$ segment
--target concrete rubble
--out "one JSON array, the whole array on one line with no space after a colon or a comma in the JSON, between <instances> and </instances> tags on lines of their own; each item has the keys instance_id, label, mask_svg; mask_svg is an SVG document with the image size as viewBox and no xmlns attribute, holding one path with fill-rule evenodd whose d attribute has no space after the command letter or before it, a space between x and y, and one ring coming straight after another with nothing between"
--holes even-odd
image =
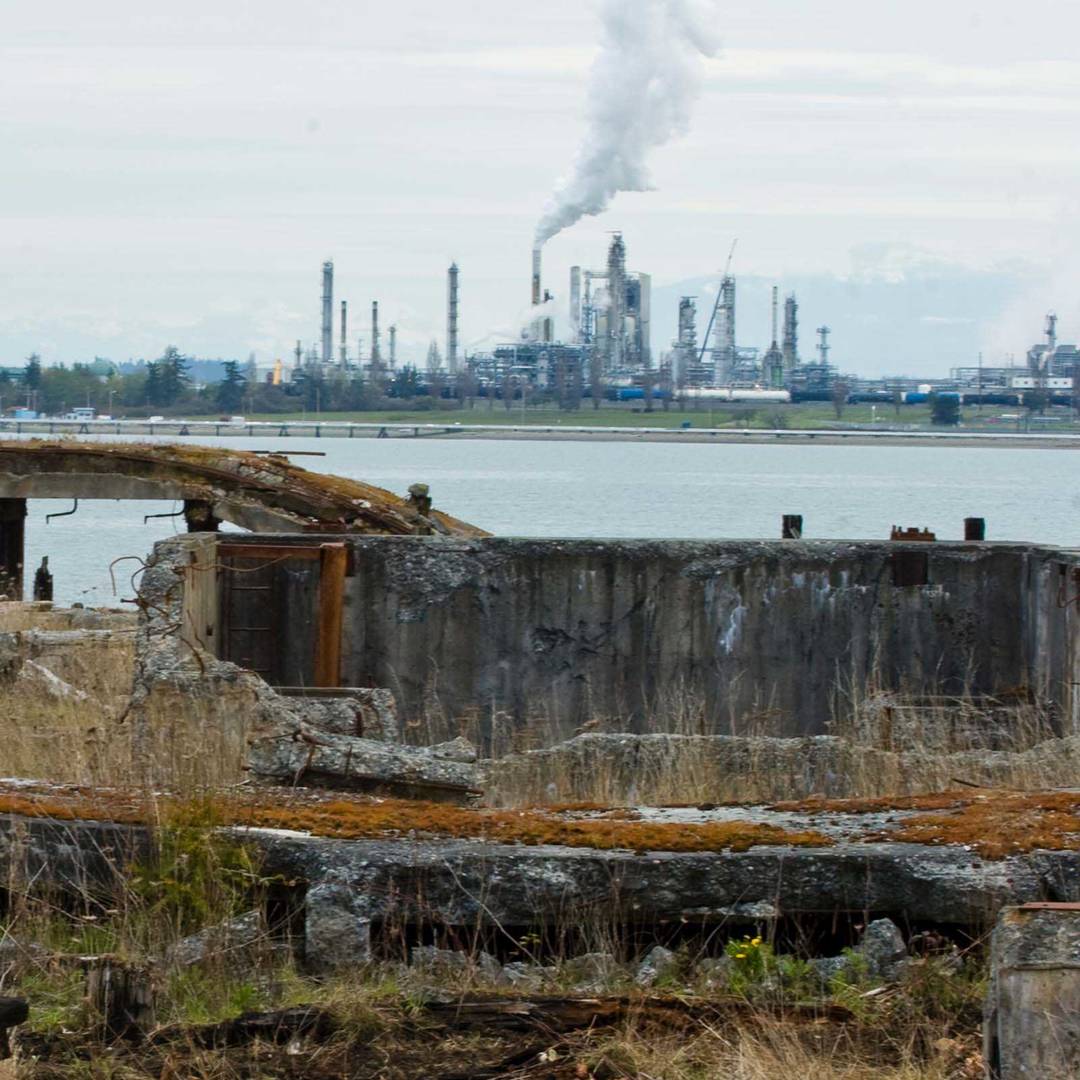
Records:
<instances>
[{"instance_id":1,"label":"concrete rubble","mask_svg":"<svg viewBox=\"0 0 1080 1080\"><path fill-rule=\"evenodd\" d=\"M389 690L360 688L337 692L331 697L277 693L256 675L188 647L172 629L182 620L177 578L183 574L183 563L159 558L144 573L141 590L148 616L140 630L137 673L131 711L132 725L138 733L147 763L160 758L152 750L156 735L177 716L199 714L202 726L223 742L234 780L246 775L269 782L350 790L382 790L430 797L462 799L477 791L480 781L475 752L464 740L429 748L405 745L393 696Z\"/></svg>"}]
</instances>

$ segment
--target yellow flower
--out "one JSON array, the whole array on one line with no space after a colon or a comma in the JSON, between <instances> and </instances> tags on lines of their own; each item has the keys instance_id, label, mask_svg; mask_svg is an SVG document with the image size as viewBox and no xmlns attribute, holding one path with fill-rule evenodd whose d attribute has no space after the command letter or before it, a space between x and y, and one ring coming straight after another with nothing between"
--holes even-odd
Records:
<instances>
[{"instance_id":1,"label":"yellow flower","mask_svg":"<svg viewBox=\"0 0 1080 1080\"><path fill-rule=\"evenodd\" d=\"M746 958L746 953L742 952L740 952L735 954L737 959L742 959Z\"/></svg>"},{"instance_id":2,"label":"yellow flower","mask_svg":"<svg viewBox=\"0 0 1080 1080\"><path fill-rule=\"evenodd\" d=\"M751 941L752 946L757 947L762 944L762 940L760 937L756 937Z\"/></svg>"}]
</instances>

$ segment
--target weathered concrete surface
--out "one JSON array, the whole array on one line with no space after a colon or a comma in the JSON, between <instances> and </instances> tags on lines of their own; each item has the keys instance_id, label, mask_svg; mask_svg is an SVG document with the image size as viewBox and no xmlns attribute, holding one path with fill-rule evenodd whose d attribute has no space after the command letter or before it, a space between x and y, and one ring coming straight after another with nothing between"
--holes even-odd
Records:
<instances>
[{"instance_id":1,"label":"weathered concrete surface","mask_svg":"<svg viewBox=\"0 0 1080 1080\"><path fill-rule=\"evenodd\" d=\"M552 747L510 755L487 762L483 782L489 805L508 806L583 802L625 806L712 802L766 802L822 795L835 799L941 792L965 783L990 788L1040 789L1075 786L1080 780L1080 736L1047 741L1021 752L981 750L945 753L932 750L887 751L830 735L788 739L682 735L585 734Z\"/></svg>"},{"instance_id":2,"label":"weathered concrete surface","mask_svg":"<svg viewBox=\"0 0 1080 1080\"><path fill-rule=\"evenodd\" d=\"M251 737L246 764L256 776L271 781L350 790L429 791L433 797L441 793L478 794L479 773L475 765L443 757L431 749L400 745L332 734L298 723L290 730L256 734Z\"/></svg>"},{"instance_id":3,"label":"weathered concrete surface","mask_svg":"<svg viewBox=\"0 0 1080 1080\"><path fill-rule=\"evenodd\" d=\"M585 722L617 730L786 735L823 734L829 721L871 690L1035 697L1055 718L1062 732L1080 731L1080 697L1074 684L1080 649L1076 605L1060 605L1078 564L1077 556L1025 545L798 542L726 542L467 540L384 538L350 538L356 573L347 580L343 680L348 685L391 687L410 729L432 742L466 731L493 752L568 739ZM893 557L906 553L927 557L928 583L920 587L895 586Z\"/></svg>"},{"instance_id":4,"label":"weathered concrete surface","mask_svg":"<svg viewBox=\"0 0 1080 1080\"><path fill-rule=\"evenodd\" d=\"M623 924L662 919L726 920L734 909L765 905L778 915L845 912L917 922L978 926L989 924L1003 906L1037 900L1080 900L1080 852L1042 852L990 862L964 848L876 843L845 843L826 849L763 847L740 853L677 854L500 845L481 841L335 840L273 830L240 828L230 832L261 850L263 872L318 886L334 886L325 898L352 919L477 927L495 925L519 927L565 920L568 927L583 919ZM148 843L143 829L88 822L62 822L6 816L0 819L0 871L6 881L101 894L123 883L125 867Z\"/></svg>"},{"instance_id":5,"label":"weathered concrete surface","mask_svg":"<svg viewBox=\"0 0 1080 1080\"><path fill-rule=\"evenodd\" d=\"M991 1080L1072 1080L1080 1074L1080 908L1070 911L1029 911L1009 909L1002 913L991 943L991 980L984 1031L986 1059Z\"/></svg>"},{"instance_id":6,"label":"weathered concrete surface","mask_svg":"<svg viewBox=\"0 0 1080 1080\"><path fill-rule=\"evenodd\" d=\"M432 918L465 927L497 922L509 927L584 917L621 923L664 918L724 918L734 904L771 902L781 914L850 912L953 925L984 925L1005 904L1051 897L1080 898L1080 852L1046 853L989 863L965 849L889 844L850 844L828 849L759 848L743 853L682 854L516 847L479 842L334 841L248 830L265 852L268 867L312 881L331 876L373 900L371 917L424 923Z\"/></svg>"},{"instance_id":7,"label":"weathered concrete surface","mask_svg":"<svg viewBox=\"0 0 1080 1080\"><path fill-rule=\"evenodd\" d=\"M338 700L279 695L258 676L205 654L185 633L185 584L192 572L188 557L191 544L172 542L159 545L141 581L140 594L145 615L139 629L135 686L129 715L141 774L148 783L173 789L234 783L248 776L290 784L360 790L418 791L429 797L463 796L477 789L479 775L476 763L462 760L461 747L421 748L394 743L399 723L392 693L386 690L358 690ZM195 550L205 549L205 538L194 539Z\"/></svg>"},{"instance_id":8,"label":"weathered concrete surface","mask_svg":"<svg viewBox=\"0 0 1080 1080\"><path fill-rule=\"evenodd\" d=\"M400 743L404 739L393 693L385 689L350 688L337 696L323 698L312 695L288 695L287 700L290 707L311 727L333 734L354 736L387 743Z\"/></svg>"},{"instance_id":9,"label":"weathered concrete surface","mask_svg":"<svg viewBox=\"0 0 1080 1080\"><path fill-rule=\"evenodd\" d=\"M411 534L418 530L463 536L485 535L482 531L437 511L422 516L408 501L382 489L348 479L309 472L290 463L286 457L199 446L33 440L0 442L0 498L154 499L187 500L210 504L214 518L260 532L279 530Z\"/></svg>"}]
</instances>

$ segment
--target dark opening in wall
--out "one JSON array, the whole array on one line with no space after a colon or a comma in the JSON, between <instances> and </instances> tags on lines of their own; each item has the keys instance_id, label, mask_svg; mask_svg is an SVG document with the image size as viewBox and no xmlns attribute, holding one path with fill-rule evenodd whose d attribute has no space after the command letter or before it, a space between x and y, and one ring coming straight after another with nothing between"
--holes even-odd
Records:
<instances>
[{"instance_id":1,"label":"dark opening in wall","mask_svg":"<svg viewBox=\"0 0 1080 1080\"><path fill-rule=\"evenodd\" d=\"M929 556L927 552L909 551L896 551L891 554L891 559L893 575L893 584L897 587L920 587L929 584Z\"/></svg>"}]
</instances>

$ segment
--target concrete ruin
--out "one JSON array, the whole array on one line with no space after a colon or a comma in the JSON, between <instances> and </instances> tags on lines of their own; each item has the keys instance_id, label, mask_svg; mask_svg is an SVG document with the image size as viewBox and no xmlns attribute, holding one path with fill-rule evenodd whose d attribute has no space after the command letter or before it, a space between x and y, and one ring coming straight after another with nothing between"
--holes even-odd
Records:
<instances>
[{"instance_id":1,"label":"concrete ruin","mask_svg":"<svg viewBox=\"0 0 1080 1080\"><path fill-rule=\"evenodd\" d=\"M290 463L288 456L179 445L32 440L0 442L0 579L8 596L20 600L23 595L26 500L31 498L168 500L181 503L189 531L215 531L224 521L255 532L283 531L296 532L408 534L462 536L482 536L484 532L430 508L430 499L421 510L415 500L402 499L372 485L304 470Z\"/></svg>"},{"instance_id":2,"label":"concrete ruin","mask_svg":"<svg viewBox=\"0 0 1080 1080\"><path fill-rule=\"evenodd\" d=\"M138 583L138 618L83 615L85 627L11 629L4 678L13 686L32 663L48 669L56 632L80 649L112 633L129 642L132 694L108 730L123 740L130 775L158 790L214 790L265 798L279 811L267 825L256 814L226 827L259 851L266 874L290 883L302 962L317 972L366 962L388 948L465 940L494 949L502 937L617 923L636 945L675 942L667 927L708 938L721 927L781 927L804 920L838 950L873 918L889 918L909 936L920 927L981 932L1010 904L1080 901L1080 794L1070 803L1080 772L1080 553L1024 544L550 541L419 535L336 533L191 534L159 543ZM108 896L150 840L149 830L43 788L41 810L3 785L22 808L0 819L0 872L8 880ZM1046 806L1025 806L1033 834L983 849L978 837L919 824L936 807L948 825L971 811L958 797L930 804L763 806L781 799L902 796L955 788L975 792L974 830L997 789L1061 789ZM559 803L597 803L649 827L658 820L688 831L719 822L748 828L750 840L686 850L651 839L601 845L549 841L545 829L596 820L603 810ZM344 818L389 798L423 800L423 824L354 836L331 821L322 835L307 827L307 811L337 805ZM536 834L511 842L482 831L497 807L511 808ZM477 815L477 834L446 831L437 802ZM70 618L40 604L35 618Z\"/></svg>"}]
</instances>

